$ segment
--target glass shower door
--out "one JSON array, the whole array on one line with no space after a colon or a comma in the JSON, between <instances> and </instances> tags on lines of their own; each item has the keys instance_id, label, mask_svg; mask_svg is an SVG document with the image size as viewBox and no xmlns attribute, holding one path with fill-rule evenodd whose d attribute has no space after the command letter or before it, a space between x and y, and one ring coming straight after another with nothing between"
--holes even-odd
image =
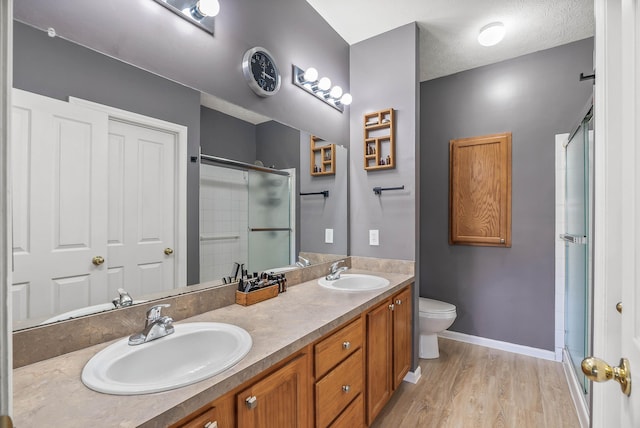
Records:
<instances>
[{"instance_id":1,"label":"glass shower door","mask_svg":"<svg viewBox=\"0 0 640 428\"><path fill-rule=\"evenodd\" d=\"M249 246L249 255L248 268L250 272L260 272L272 268L290 265L290 241L291 237L290 198L290 177L252 170L249 174L249 236L248 240Z\"/></svg>"},{"instance_id":2,"label":"glass shower door","mask_svg":"<svg viewBox=\"0 0 640 428\"><path fill-rule=\"evenodd\" d=\"M565 242L565 345L578 379L585 394L589 394L589 383L581 369L581 361L589 354L590 344L590 297L591 290L590 245L590 197L591 193L590 170L590 115L581 124L566 146L565 234L561 235Z\"/></svg>"}]
</instances>

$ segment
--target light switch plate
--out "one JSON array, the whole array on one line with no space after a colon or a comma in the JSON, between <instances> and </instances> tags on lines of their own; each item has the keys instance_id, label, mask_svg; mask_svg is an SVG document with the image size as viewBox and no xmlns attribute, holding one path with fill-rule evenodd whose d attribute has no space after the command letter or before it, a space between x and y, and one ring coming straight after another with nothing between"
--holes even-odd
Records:
<instances>
[{"instance_id":1,"label":"light switch plate","mask_svg":"<svg viewBox=\"0 0 640 428\"><path fill-rule=\"evenodd\" d=\"M333 242L333 229L325 229L325 243L332 244Z\"/></svg>"},{"instance_id":2,"label":"light switch plate","mask_svg":"<svg viewBox=\"0 0 640 428\"><path fill-rule=\"evenodd\" d=\"M369 230L369 245L374 246L378 246L379 244L379 230Z\"/></svg>"}]
</instances>

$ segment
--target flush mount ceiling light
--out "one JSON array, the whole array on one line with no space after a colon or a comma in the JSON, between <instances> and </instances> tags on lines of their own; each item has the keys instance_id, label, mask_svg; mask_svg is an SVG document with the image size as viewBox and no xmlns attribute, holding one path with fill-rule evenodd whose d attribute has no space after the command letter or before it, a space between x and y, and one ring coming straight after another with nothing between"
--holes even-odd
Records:
<instances>
[{"instance_id":1,"label":"flush mount ceiling light","mask_svg":"<svg viewBox=\"0 0 640 428\"><path fill-rule=\"evenodd\" d=\"M505 34L505 28L503 22L494 22L484 26L480 31L478 37L478 41L481 45L486 46L491 46L495 45L500 42L503 38Z\"/></svg>"},{"instance_id":2,"label":"flush mount ceiling light","mask_svg":"<svg viewBox=\"0 0 640 428\"><path fill-rule=\"evenodd\" d=\"M293 64L293 84L318 98L341 112L344 112L344 106L350 105L352 101L352 96L347 93L343 93L343 89L339 86L332 86L331 80L327 77L323 77L319 79L319 74L316 68L310 67L304 70Z\"/></svg>"},{"instance_id":3,"label":"flush mount ceiling light","mask_svg":"<svg viewBox=\"0 0 640 428\"><path fill-rule=\"evenodd\" d=\"M218 0L154 0L184 19L199 27L210 34L214 35L214 17L220 12L220 5Z\"/></svg>"}]
</instances>

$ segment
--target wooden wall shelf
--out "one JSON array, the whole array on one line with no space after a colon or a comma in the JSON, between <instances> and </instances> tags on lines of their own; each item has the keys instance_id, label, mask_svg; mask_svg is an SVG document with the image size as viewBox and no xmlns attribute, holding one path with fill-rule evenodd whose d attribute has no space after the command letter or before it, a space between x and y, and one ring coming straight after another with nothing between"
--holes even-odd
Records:
<instances>
[{"instance_id":1,"label":"wooden wall shelf","mask_svg":"<svg viewBox=\"0 0 640 428\"><path fill-rule=\"evenodd\" d=\"M392 108L370 113L364 115L364 169L368 171L375 170L391 169L395 167L396 163L395 148L395 112Z\"/></svg>"},{"instance_id":2,"label":"wooden wall shelf","mask_svg":"<svg viewBox=\"0 0 640 428\"><path fill-rule=\"evenodd\" d=\"M318 137L312 135L310 139L310 174L313 176L335 175L335 144L331 143L329 144L317 145L317 143L324 141Z\"/></svg>"}]
</instances>

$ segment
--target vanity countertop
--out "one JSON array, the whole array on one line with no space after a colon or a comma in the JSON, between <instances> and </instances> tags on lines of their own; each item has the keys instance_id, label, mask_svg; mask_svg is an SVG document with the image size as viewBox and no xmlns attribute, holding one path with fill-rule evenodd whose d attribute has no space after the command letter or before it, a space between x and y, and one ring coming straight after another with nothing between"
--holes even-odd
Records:
<instances>
[{"instance_id":1,"label":"vanity countertop","mask_svg":"<svg viewBox=\"0 0 640 428\"><path fill-rule=\"evenodd\" d=\"M246 307L235 304L195 316L180 322L224 322L240 326L249 332L253 341L252 349L246 357L233 367L215 376L192 385L160 393L129 396L108 395L92 391L83 385L80 378L83 367L92 356L113 342L100 344L16 369L13 374L14 425L19 426L109 427L159 427L166 426L188 415L283 359L380 302L414 280L411 275L353 269L348 272L378 275L388 279L391 284L385 289L363 292L345 292L330 290L319 286L316 279L291 287L278 297ZM172 315L169 307L166 315Z\"/></svg>"}]
</instances>

